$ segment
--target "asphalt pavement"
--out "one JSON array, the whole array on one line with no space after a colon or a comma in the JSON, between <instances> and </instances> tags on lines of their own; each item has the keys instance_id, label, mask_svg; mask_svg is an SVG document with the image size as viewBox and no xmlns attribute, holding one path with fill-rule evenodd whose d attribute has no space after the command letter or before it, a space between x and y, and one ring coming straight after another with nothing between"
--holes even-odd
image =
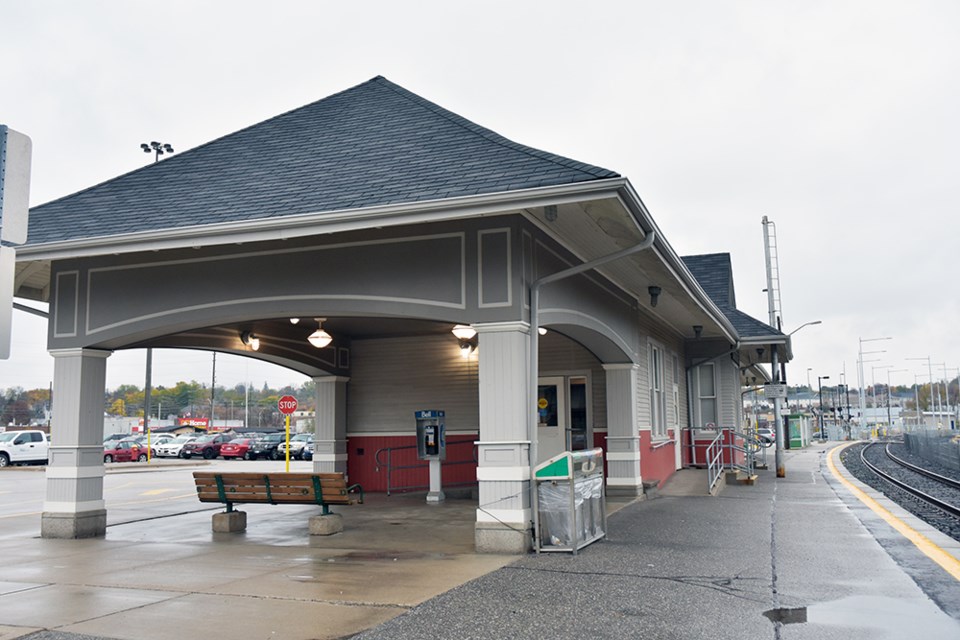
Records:
<instances>
[{"instance_id":1,"label":"asphalt pavement","mask_svg":"<svg viewBox=\"0 0 960 640\"><path fill-rule=\"evenodd\" d=\"M578 553L531 554L521 557L475 555L471 549L474 502L454 499L439 508L423 505L423 496L373 496L369 504L344 511L345 532L317 541L304 535L306 509L252 508L247 534L211 534L208 511L111 526L104 541L47 541L0 534L0 553L9 559L20 545L27 553L4 568L0 584L0 640L23 637L33 640L96 638L362 638L367 639L628 638L955 639L960 638L960 544L933 532L855 481L837 479L826 460L837 442L786 453L786 478L777 479L773 471L760 471L755 485L729 484L717 498L703 495L690 472L680 474L656 498L622 505L608 519L608 537ZM119 579L103 564L143 556L148 570ZM887 514L870 509L857 492L879 502ZM907 526L920 533L913 542L895 527ZM62 611L30 614L58 602Z\"/></svg>"}]
</instances>

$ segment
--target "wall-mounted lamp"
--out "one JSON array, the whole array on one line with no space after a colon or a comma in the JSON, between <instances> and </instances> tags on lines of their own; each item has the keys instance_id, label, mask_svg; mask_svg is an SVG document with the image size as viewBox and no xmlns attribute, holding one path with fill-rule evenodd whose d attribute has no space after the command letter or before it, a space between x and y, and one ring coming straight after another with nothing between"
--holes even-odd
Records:
<instances>
[{"instance_id":1,"label":"wall-mounted lamp","mask_svg":"<svg viewBox=\"0 0 960 640\"><path fill-rule=\"evenodd\" d=\"M452 332L458 341L461 354L465 359L477 348L476 334L476 330L468 325L458 325L453 326Z\"/></svg>"},{"instance_id":2,"label":"wall-mounted lamp","mask_svg":"<svg viewBox=\"0 0 960 640\"><path fill-rule=\"evenodd\" d=\"M557 205L547 205L544 209L544 215L546 220L550 222L556 221L558 214Z\"/></svg>"},{"instance_id":3,"label":"wall-mounted lamp","mask_svg":"<svg viewBox=\"0 0 960 640\"><path fill-rule=\"evenodd\" d=\"M695 336L696 339L700 339L702 334L703 329L703 325L693 325L693 329Z\"/></svg>"},{"instance_id":4,"label":"wall-mounted lamp","mask_svg":"<svg viewBox=\"0 0 960 640\"><path fill-rule=\"evenodd\" d=\"M254 351L258 351L260 347L260 342L259 338L249 331L245 331L241 333L241 340L243 344L249 347Z\"/></svg>"},{"instance_id":5,"label":"wall-mounted lamp","mask_svg":"<svg viewBox=\"0 0 960 640\"><path fill-rule=\"evenodd\" d=\"M299 323L300 319L301 318L292 317L294 318L289 318L289 320L292 325L296 325Z\"/></svg>"},{"instance_id":6,"label":"wall-mounted lamp","mask_svg":"<svg viewBox=\"0 0 960 640\"><path fill-rule=\"evenodd\" d=\"M544 335L549 331L544 327L538 327L538 331L537 329L539 335Z\"/></svg>"},{"instance_id":7,"label":"wall-mounted lamp","mask_svg":"<svg viewBox=\"0 0 960 640\"><path fill-rule=\"evenodd\" d=\"M332 336L322 328L322 322L326 320L326 318L316 318L318 326L317 330L308 336L307 340L309 341L312 346L319 349L328 346L333 340Z\"/></svg>"},{"instance_id":8,"label":"wall-mounted lamp","mask_svg":"<svg viewBox=\"0 0 960 640\"><path fill-rule=\"evenodd\" d=\"M652 286L648 286L648 292L650 296L650 301L651 307L657 307L658 299L661 293L661 287L654 285L650 285Z\"/></svg>"}]
</instances>

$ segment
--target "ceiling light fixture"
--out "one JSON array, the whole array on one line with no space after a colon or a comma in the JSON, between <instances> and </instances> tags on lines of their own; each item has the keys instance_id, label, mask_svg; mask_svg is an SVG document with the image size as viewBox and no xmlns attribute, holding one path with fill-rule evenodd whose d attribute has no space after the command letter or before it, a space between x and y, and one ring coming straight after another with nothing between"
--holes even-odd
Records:
<instances>
[{"instance_id":1,"label":"ceiling light fixture","mask_svg":"<svg viewBox=\"0 0 960 640\"><path fill-rule=\"evenodd\" d=\"M319 349L328 346L333 340L332 336L322 328L322 322L326 320L326 318L316 318L318 325L317 330L308 336L307 340L315 347Z\"/></svg>"},{"instance_id":2,"label":"ceiling light fixture","mask_svg":"<svg viewBox=\"0 0 960 640\"><path fill-rule=\"evenodd\" d=\"M462 357L468 358L473 351L477 349L476 330L468 325L462 325L458 324L453 327L452 332L458 341Z\"/></svg>"},{"instance_id":3,"label":"ceiling light fixture","mask_svg":"<svg viewBox=\"0 0 960 640\"><path fill-rule=\"evenodd\" d=\"M300 319L295 317L293 318L289 318L289 320L292 325L296 325L299 323Z\"/></svg>"}]
</instances>

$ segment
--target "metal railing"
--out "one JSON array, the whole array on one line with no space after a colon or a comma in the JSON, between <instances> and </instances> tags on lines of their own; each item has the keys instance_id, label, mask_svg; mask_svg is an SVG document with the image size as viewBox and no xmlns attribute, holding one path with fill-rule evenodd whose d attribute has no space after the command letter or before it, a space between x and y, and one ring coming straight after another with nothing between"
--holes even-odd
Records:
<instances>
[{"instance_id":1,"label":"metal railing","mask_svg":"<svg viewBox=\"0 0 960 640\"><path fill-rule=\"evenodd\" d=\"M707 446L706 451L708 474L708 489L711 496L724 473L723 454L723 430L721 430L713 441Z\"/></svg>"},{"instance_id":2,"label":"metal railing","mask_svg":"<svg viewBox=\"0 0 960 640\"><path fill-rule=\"evenodd\" d=\"M391 478L395 472L407 470L420 469L428 470L430 461L418 460L414 463L404 464L394 464L393 452L417 449L417 445L407 445L398 447L386 447L378 449L375 454L375 469L378 474L383 469L386 473L386 494L390 496L392 491L408 491L429 489L429 484L402 485L394 485ZM445 460L441 462L441 467L471 464L476 466L478 461L476 444L471 440L447 442L446 447L448 451L456 447L467 445L472 446L471 459L456 460L452 461ZM472 485L476 484L476 480L459 482L443 483L445 487Z\"/></svg>"}]
</instances>

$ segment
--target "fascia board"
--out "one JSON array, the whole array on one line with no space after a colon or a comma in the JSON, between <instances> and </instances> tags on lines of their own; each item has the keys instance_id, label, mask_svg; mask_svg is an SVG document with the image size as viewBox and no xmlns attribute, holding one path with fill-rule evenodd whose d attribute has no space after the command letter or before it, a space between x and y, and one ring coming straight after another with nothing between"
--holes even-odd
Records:
<instances>
[{"instance_id":1,"label":"fascia board","mask_svg":"<svg viewBox=\"0 0 960 640\"><path fill-rule=\"evenodd\" d=\"M328 212L186 227L25 246L18 249L18 261L47 260L217 245L236 244L288 239L372 228L418 224L499 214L518 209L609 197L615 197L625 180L621 177L572 184L401 204Z\"/></svg>"},{"instance_id":2,"label":"fascia board","mask_svg":"<svg viewBox=\"0 0 960 640\"><path fill-rule=\"evenodd\" d=\"M676 278L707 315L711 317L724 333L724 337L732 344L736 344L739 339L737 331L729 320L706 293L672 247L667 241L640 198L628 180L623 180L624 184L620 190L620 198L625 207L635 218L641 229L651 229L655 231L656 237L653 248Z\"/></svg>"}]
</instances>

